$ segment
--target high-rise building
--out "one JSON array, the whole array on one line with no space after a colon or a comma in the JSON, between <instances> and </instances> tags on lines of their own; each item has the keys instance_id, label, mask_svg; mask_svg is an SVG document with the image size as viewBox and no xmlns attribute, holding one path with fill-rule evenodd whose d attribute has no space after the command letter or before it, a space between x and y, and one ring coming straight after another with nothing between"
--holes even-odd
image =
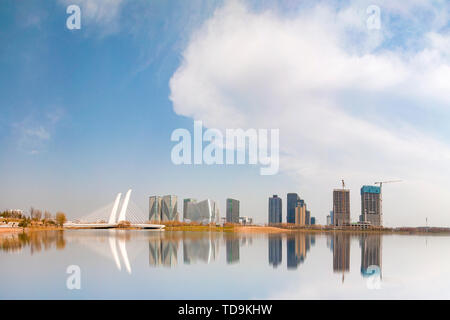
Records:
<instances>
[{"instance_id":1,"label":"high-rise building","mask_svg":"<svg viewBox=\"0 0 450 320\"><path fill-rule=\"evenodd\" d=\"M311 223L311 214L309 210L306 210L305 215L305 225L310 225Z\"/></svg>"},{"instance_id":2,"label":"high-rise building","mask_svg":"<svg viewBox=\"0 0 450 320\"><path fill-rule=\"evenodd\" d=\"M274 196L269 198L269 223L281 223L282 221L282 199L277 196L278 195L272 195Z\"/></svg>"},{"instance_id":3,"label":"high-rise building","mask_svg":"<svg viewBox=\"0 0 450 320\"><path fill-rule=\"evenodd\" d=\"M167 195L162 197L162 205L161 220L164 221L171 221L178 220L179 218L178 209L178 205L177 196L173 195Z\"/></svg>"},{"instance_id":4,"label":"high-rise building","mask_svg":"<svg viewBox=\"0 0 450 320\"><path fill-rule=\"evenodd\" d=\"M295 223L295 209L297 206L299 201L301 200L297 193L288 193L287 196L287 211L286 222L289 223Z\"/></svg>"},{"instance_id":5,"label":"high-rise building","mask_svg":"<svg viewBox=\"0 0 450 320\"><path fill-rule=\"evenodd\" d=\"M192 198L188 198L183 200L183 216L184 218L187 212L187 204L190 202L196 202L197 200Z\"/></svg>"},{"instance_id":6,"label":"high-rise building","mask_svg":"<svg viewBox=\"0 0 450 320\"><path fill-rule=\"evenodd\" d=\"M369 222L375 226L382 226L381 204L381 200L380 187L376 186L368 186L366 185L361 188L361 211L360 222Z\"/></svg>"},{"instance_id":7,"label":"high-rise building","mask_svg":"<svg viewBox=\"0 0 450 320\"><path fill-rule=\"evenodd\" d=\"M311 223L309 224L314 225L316 224L316 220L315 217L311 217Z\"/></svg>"},{"instance_id":8,"label":"high-rise building","mask_svg":"<svg viewBox=\"0 0 450 320\"><path fill-rule=\"evenodd\" d=\"M158 196L149 196L149 221L159 221L157 222L166 221L174 221L179 219L179 216L177 202L177 196L173 195L167 195L162 197Z\"/></svg>"},{"instance_id":9,"label":"high-rise building","mask_svg":"<svg viewBox=\"0 0 450 320\"><path fill-rule=\"evenodd\" d=\"M240 209L239 211L240 204L239 200L232 199L228 198L227 200L226 198L226 222L231 223L239 223L239 221Z\"/></svg>"},{"instance_id":10,"label":"high-rise building","mask_svg":"<svg viewBox=\"0 0 450 320\"><path fill-rule=\"evenodd\" d=\"M347 189L334 189L333 192L333 225L337 226L350 225L350 191Z\"/></svg>"},{"instance_id":11,"label":"high-rise building","mask_svg":"<svg viewBox=\"0 0 450 320\"><path fill-rule=\"evenodd\" d=\"M162 198L159 196L150 196L149 199L149 221L161 222L161 210Z\"/></svg>"},{"instance_id":12,"label":"high-rise building","mask_svg":"<svg viewBox=\"0 0 450 320\"><path fill-rule=\"evenodd\" d=\"M300 225L305 225L306 223L306 205L303 200L299 200L297 203L297 205L295 208L295 218L294 223Z\"/></svg>"},{"instance_id":13,"label":"high-rise building","mask_svg":"<svg viewBox=\"0 0 450 320\"><path fill-rule=\"evenodd\" d=\"M192 201L188 201L186 204L186 212L184 212L184 219L187 220L194 221L202 223L220 223L220 216L219 209L215 202L209 199L207 199L200 202Z\"/></svg>"}]
</instances>

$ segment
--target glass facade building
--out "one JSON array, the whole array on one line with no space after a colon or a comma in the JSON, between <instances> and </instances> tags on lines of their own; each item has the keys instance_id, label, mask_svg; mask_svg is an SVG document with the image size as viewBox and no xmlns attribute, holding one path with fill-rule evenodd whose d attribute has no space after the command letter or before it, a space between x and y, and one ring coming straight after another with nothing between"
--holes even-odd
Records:
<instances>
[{"instance_id":1,"label":"glass facade building","mask_svg":"<svg viewBox=\"0 0 450 320\"><path fill-rule=\"evenodd\" d=\"M167 195L162 198L162 221L171 221L178 220L179 217L178 212L178 205L177 196L171 195Z\"/></svg>"},{"instance_id":2,"label":"glass facade building","mask_svg":"<svg viewBox=\"0 0 450 320\"><path fill-rule=\"evenodd\" d=\"M240 215L239 207L240 203L239 200L232 199L228 198L227 200L226 198L226 222L231 223L239 223L239 219Z\"/></svg>"},{"instance_id":3,"label":"glass facade building","mask_svg":"<svg viewBox=\"0 0 450 320\"><path fill-rule=\"evenodd\" d=\"M295 210L297 206L299 201L301 200L297 193L288 193L287 196L287 211L286 222L289 223L295 223Z\"/></svg>"},{"instance_id":4,"label":"glass facade building","mask_svg":"<svg viewBox=\"0 0 450 320\"><path fill-rule=\"evenodd\" d=\"M173 195L167 195L162 197L158 196L149 196L149 221L161 222L164 221L174 221L179 219L178 207L177 202L177 196Z\"/></svg>"},{"instance_id":5,"label":"glass facade building","mask_svg":"<svg viewBox=\"0 0 450 320\"><path fill-rule=\"evenodd\" d=\"M269 214L268 212L269 217L268 218L269 224L274 223L281 223L282 221L282 199L277 196L278 195L272 195L274 196L269 198Z\"/></svg>"},{"instance_id":6,"label":"glass facade building","mask_svg":"<svg viewBox=\"0 0 450 320\"><path fill-rule=\"evenodd\" d=\"M207 199L200 202L194 201L188 201L186 204L186 212L184 212L184 219L186 220L193 221L206 224L213 223L220 223L220 218L219 209L216 203L209 199Z\"/></svg>"},{"instance_id":7,"label":"glass facade building","mask_svg":"<svg viewBox=\"0 0 450 320\"><path fill-rule=\"evenodd\" d=\"M158 196L150 196L149 199L149 221L160 222L161 220L161 210L162 198Z\"/></svg>"}]
</instances>

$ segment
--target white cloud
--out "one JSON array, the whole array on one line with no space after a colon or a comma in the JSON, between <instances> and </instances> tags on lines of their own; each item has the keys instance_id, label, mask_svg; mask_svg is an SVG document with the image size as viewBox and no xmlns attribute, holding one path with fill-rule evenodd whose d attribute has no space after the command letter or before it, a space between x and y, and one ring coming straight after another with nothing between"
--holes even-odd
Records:
<instances>
[{"instance_id":1,"label":"white cloud","mask_svg":"<svg viewBox=\"0 0 450 320\"><path fill-rule=\"evenodd\" d=\"M399 97L405 104L412 100L416 101L423 107L427 107L429 99L445 106L450 102L450 81L449 36L431 30L423 40L427 47L417 52L379 47L385 34L378 34L374 42L372 32L363 30L364 20L347 8L337 12L325 6L320 6L301 13L295 18L286 18L269 11L254 14L239 2L233 1L226 4L193 35L183 54L183 62L170 80L171 98L176 113L202 121L207 127L228 128L280 128L281 169L298 177L299 190L317 215L329 211L329 192L343 176L349 180L354 192L352 211L354 220L359 214L358 188L362 183L367 184L383 178L401 178L406 181L401 185L389 187L396 199L386 193L384 205L387 222L393 224L421 224L426 214L434 216L437 223L450 225L450 206L448 181L449 176L450 145L416 129L406 122L396 128L389 124L391 115L381 113L374 119L357 116L346 109L348 102L342 99L343 94L349 96L371 94L388 104L391 97ZM348 29L367 34L367 43L354 42L348 35ZM363 102L359 107L363 115L365 106ZM410 111L413 115L416 110L411 105Z\"/></svg>"},{"instance_id":2,"label":"white cloud","mask_svg":"<svg viewBox=\"0 0 450 320\"><path fill-rule=\"evenodd\" d=\"M52 133L63 115L64 111L60 108L54 108L53 110L46 113L44 118L40 120L40 117L29 116L19 122L12 124L13 131L18 149L26 153L33 155L39 154L46 149L48 143L52 137Z\"/></svg>"}]
</instances>

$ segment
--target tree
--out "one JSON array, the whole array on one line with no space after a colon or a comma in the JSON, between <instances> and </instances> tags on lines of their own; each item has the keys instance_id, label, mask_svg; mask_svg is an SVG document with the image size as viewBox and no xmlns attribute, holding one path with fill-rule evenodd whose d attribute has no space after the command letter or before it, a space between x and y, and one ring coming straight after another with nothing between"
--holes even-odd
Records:
<instances>
[{"instance_id":1,"label":"tree","mask_svg":"<svg viewBox=\"0 0 450 320\"><path fill-rule=\"evenodd\" d=\"M51 220L52 219L52 215L49 211L45 211L44 214L44 220L47 222Z\"/></svg>"},{"instance_id":2,"label":"tree","mask_svg":"<svg viewBox=\"0 0 450 320\"><path fill-rule=\"evenodd\" d=\"M56 215L56 221L57 225L63 226L63 224L67 221L66 216L63 212L57 212Z\"/></svg>"},{"instance_id":3,"label":"tree","mask_svg":"<svg viewBox=\"0 0 450 320\"><path fill-rule=\"evenodd\" d=\"M42 216L42 211L34 208L32 206L30 209L30 215L31 219L37 221L41 220Z\"/></svg>"},{"instance_id":4,"label":"tree","mask_svg":"<svg viewBox=\"0 0 450 320\"><path fill-rule=\"evenodd\" d=\"M22 218L24 219L18 224L19 227L24 228L28 226L29 222L30 221L26 218Z\"/></svg>"}]
</instances>

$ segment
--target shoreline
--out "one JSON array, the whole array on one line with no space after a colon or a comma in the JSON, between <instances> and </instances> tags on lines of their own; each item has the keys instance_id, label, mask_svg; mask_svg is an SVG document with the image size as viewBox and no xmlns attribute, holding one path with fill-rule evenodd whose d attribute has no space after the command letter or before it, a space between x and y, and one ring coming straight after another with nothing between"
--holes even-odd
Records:
<instances>
[{"instance_id":1,"label":"shoreline","mask_svg":"<svg viewBox=\"0 0 450 320\"><path fill-rule=\"evenodd\" d=\"M62 231L66 230L65 228L61 227L51 227L45 226L47 227L28 227L24 228L20 227L1 227L0 230L0 236L5 235L21 233L25 233L41 231L58 231L58 230Z\"/></svg>"},{"instance_id":2,"label":"shoreline","mask_svg":"<svg viewBox=\"0 0 450 320\"><path fill-rule=\"evenodd\" d=\"M0 235L15 233L18 233L22 231L22 228L7 227L4 227L0 228Z\"/></svg>"},{"instance_id":3,"label":"shoreline","mask_svg":"<svg viewBox=\"0 0 450 320\"><path fill-rule=\"evenodd\" d=\"M450 229L438 228L429 228L427 231L422 228L401 228L395 229L391 228L375 229L338 228L294 228L287 228L275 226L218 226L184 225L182 226L167 226L161 231L204 232L233 233L248 234L275 234L310 233L324 234L329 233L371 234L388 235L450 235ZM53 227L32 227L20 228L16 227L0 228L0 236L11 234L36 232L41 231L53 231L80 230L75 228ZM117 228L120 230L143 230L138 228ZM91 229L81 228L87 230Z\"/></svg>"},{"instance_id":4,"label":"shoreline","mask_svg":"<svg viewBox=\"0 0 450 320\"><path fill-rule=\"evenodd\" d=\"M257 234L281 234L304 233L318 233L316 234L337 233L364 234L395 235L450 235L450 229L446 230L434 230L431 228L427 231L422 230L419 228L413 228L395 229L391 228L375 229L338 228L286 228L274 226L245 226L223 227L197 226L177 226L175 227L166 227L164 231L174 231L197 232L205 231L230 233Z\"/></svg>"}]
</instances>

